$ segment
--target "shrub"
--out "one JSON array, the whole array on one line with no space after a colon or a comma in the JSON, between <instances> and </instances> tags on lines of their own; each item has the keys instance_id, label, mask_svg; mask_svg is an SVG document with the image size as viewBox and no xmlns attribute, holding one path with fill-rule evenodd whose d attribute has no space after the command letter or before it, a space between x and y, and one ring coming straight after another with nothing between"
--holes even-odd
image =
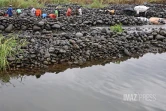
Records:
<instances>
[{"instance_id":1,"label":"shrub","mask_svg":"<svg viewBox=\"0 0 166 111\"><path fill-rule=\"evenodd\" d=\"M110 27L111 30L115 32L121 32L119 33L123 32L122 24L117 24L115 25Z\"/></svg>"},{"instance_id":2,"label":"shrub","mask_svg":"<svg viewBox=\"0 0 166 111\"><path fill-rule=\"evenodd\" d=\"M19 41L17 36L5 37L2 35L0 35L0 70L7 70L5 69L9 68L9 63L7 58L10 57L14 57L14 56L22 51L21 48L21 47L26 45L27 41L26 43L26 40L21 39L23 40Z\"/></svg>"}]
</instances>

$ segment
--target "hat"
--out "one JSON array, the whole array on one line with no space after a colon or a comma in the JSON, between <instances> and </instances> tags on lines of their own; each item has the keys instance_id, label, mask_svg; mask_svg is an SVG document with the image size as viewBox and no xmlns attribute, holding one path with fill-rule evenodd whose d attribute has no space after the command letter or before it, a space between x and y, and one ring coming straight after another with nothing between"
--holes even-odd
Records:
<instances>
[{"instance_id":1,"label":"hat","mask_svg":"<svg viewBox=\"0 0 166 111\"><path fill-rule=\"evenodd\" d=\"M11 7L13 5L8 5Z\"/></svg>"}]
</instances>

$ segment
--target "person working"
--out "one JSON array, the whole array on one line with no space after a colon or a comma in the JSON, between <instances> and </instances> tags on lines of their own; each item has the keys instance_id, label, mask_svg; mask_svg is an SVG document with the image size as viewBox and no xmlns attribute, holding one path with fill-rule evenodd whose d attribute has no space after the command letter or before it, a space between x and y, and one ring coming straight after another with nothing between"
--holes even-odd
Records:
<instances>
[{"instance_id":1,"label":"person working","mask_svg":"<svg viewBox=\"0 0 166 111\"><path fill-rule=\"evenodd\" d=\"M55 12L56 17L60 17L60 12L58 8L59 7L56 7Z\"/></svg>"},{"instance_id":2,"label":"person working","mask_svg":"<svg viewBox=\"0 0 166 111\"><path fill-rule=\"evenodd\" d=\"M10 5L7 11L8 16L10 17L14 14L13 13L12 5Z\"/></svg>"},{"instance_id":3,"label":"person working","mask_svg":"<svg viewBox=\"0 0 166 111\"><path fill-rule=\"evenodd\" d=\"M143 22L147 22L145 23L150 24L148 23L157 25L166 24L166 19L164 18L152 17L148 19L149 18L143 17L136 17L139 19Z\"/></svg>"},{"instance_id":4,"label":"person working","mask_svg":"<svg viewBox=\"0 0 166 111\"><path fill-rule=\"evenodd\" d=\"M80 16L81 14L82 16L82 10L80 6L78 10Z\"/></svg>"},{"instance_id":5,"label":"person working","mask_svg":"<svg viewBox=\"0 0 166 111\"><path fill-rule=\"evenodd\" d=\"M106 13L108 13L112 15L115 14L115 10L108 10L110 9L106 10Z\"/></svg>"},{"instance_id":6,"label":"person working","mask_svg":"<svg viewBox=\"0 0 166 111\"><path fill-rule=\"evenodd\" d=\"M33 7L31 10L31 15L34 16L35 16L36 9Z\"/></svg>"},{"instance_id":7,"label":"person working","mask_svg":"<svg viewBox=\"0 0 166 111\"><path fill-rule=\"evenodd\" d=\"M16 12L16 13L18 17L21 13L22 12L21 9L17 9Z\"/></svg>"},{"instance_id":8,"label":"person working","mask_svg":"<svg viewBox=\"0 0 166 111\"><path fill-rule=\"evenodd\" d=\"M164 18L152 17L150 19L149 17L149 22L155 24L166 24L166 19Z\"/></svg>"},{"instance_id":9,"label":"person working","mask_svg":"<svg viewBox=\"0 0 166 111\"><path fill-rule=\"evenodd\" d=\"M77 9L76 7L75 14L75 15L79 15L78 7Z\"/></svg>"},{"instance_id":10,"label":"person working","mask_svg":"<svg viewBox=\"0 0 166 111\"><path fill-rule=\"evenodd\" d=\"M49 14L49 18L54 19L56 18L56 15L54 14Z\"/></svg>"},{"instance_id":11,"label":"person working","mask_svg":"<svg viewBox=\"0 0 166 111\"><path fill-rule=\"evenodd\" d=\"M71 16L72 12L72 10L70 6L67 10L66 15L67 16Z\"/></svg>"},{"instance_id":12,"label":"person working","mask_svg":"<svg viewBox=\"0 0 166 111\"><path fill-rule=\"evenodd\" d=\"M47 18L47 14L45 13L43 13L42 16L42 18Z\"/></svg>"},{"instance_id":13,"label":"person working","mask_svg":"<svg viewBox=\"0 0 166 111\"><path fill-rule=\"evenodd\" d=\"M36 9L35 14L37 17L40 17L42 12L40 9Z\"/></svg>"},{"instance_id":14,"label":"person working","mask_svg":"<svg viewBox=\"0 0 166 111\"><path fill-rule=\"evenodd\" d=\"M135 10L137 15L140 16L140 12L145 14L143 15L146 16L147 10L150 8L143 5L138 5L140 6L135 6L134 9Z\"/></svg>"}]
</instances>

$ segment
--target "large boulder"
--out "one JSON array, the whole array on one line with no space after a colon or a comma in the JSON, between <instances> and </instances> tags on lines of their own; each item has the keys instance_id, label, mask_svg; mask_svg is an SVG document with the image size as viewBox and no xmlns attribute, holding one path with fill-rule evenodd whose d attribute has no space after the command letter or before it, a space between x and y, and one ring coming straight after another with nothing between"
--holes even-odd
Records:
<instances>
[{"instance_id":1,"label":"large boulder","mask_svg":"<svg viewBox=\"0 0 166 111\"><path fill-rule=\"evenodd\" d=\"M11 32L13 28L13 24L9 24L7 28L5 29L5 33L6 32L10 33Z\"/></svg>"},{"instance_id":2,"label":"large boulder","mask_svg":"<svg viewBox=\"0 0 166 111\"><path fill-rule=\"evenodd\" d=\"M161 40L165 39L165 37L161 35L157 35L156 38L157 40Z\"/></svg>"},{"instance_id":3,"label":"large boulder","mask_svg":"<svg viewBox=\"0 0 166 111\"><path fill-rule=\"evenodd\" d=\"M83 34L79 32L77 32L76 35L76 37L83 37Z\"/></svg>"},{"instance_id":4,"label":"large boulder","mask_svg":"<svg viewBox=\"0 0 166 111\"><path fill-rule=\"evenodd\" d=\"M38 31L42 29L38 26L34 25L33 28L34 31Z\"/></svg>"},{"instance_id":5,"label":"large boulder","mask_svg":"<svg viewBox=\"0 0 166 111\"><path fill-rule=\"evenodd\" d=\"M61 26L59 24L55 24L51 26L53 27L51 28L56 29L60 29Z\"/></svg>"}]
</instances>

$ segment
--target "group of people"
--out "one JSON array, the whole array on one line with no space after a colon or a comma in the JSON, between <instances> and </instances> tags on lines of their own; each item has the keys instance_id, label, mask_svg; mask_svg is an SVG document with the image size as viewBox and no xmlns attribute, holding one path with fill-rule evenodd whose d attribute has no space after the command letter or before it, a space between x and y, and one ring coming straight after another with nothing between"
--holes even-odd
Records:
<instances>
[{"instance_id":1,"label":"group of people","mask_svg":"<svg viewBox=\"0 0 166 111\"><path fill-rule=\"evenodd\" d=\"M125 13L130 16L135 16L139 19L144 22L146 22L150 24L157 24L155 25L162 24L166 24L166 18L162 18L156 17L146 18L146 14L148 10L150 7L147 7L143 5L138 5L140 6L136 6L133 8L130 7L126 8L123 9L124 13ZM110 10L107 9L105 12L111 14L111 15L115 14L115 10L114 9Z\"/></svg>"},{"instance_id":2,"label":"group of people","mask_svg":"<svg viewBox=\"0 0 166 111\"><path fill-rule=\"evenodd\" d=\"M145 22L158 25L161 24L166 24L166 19L165 18L153 17L148 18L144 17L138 17L138 19L142 20L140 21L145 21ZM135 10L137 15L139 15L140 11L141 12L145 14L145 17L148 10L150 8L143 5L139 5L141 6L135 6L134 9Z\"/></svg>"},{"instance_id":3,"label":"group of people","mask_svg":"<svg viewBox=\"0 0 166 111\"><path fill-rule=\"evenodd\" d=\"M61 13L60 15L60 11L57 6L54 11L54 12L49 14L44 11L42 13L42 10L38 8L36 9L33 7L32 6L30 12L31 16L33 16L45 18L50 18L55 19L56 17L60 17ZM66 16L68 16L68 17L74 14L77 15L82 15L82 11L81 7L77 7L75 11L71 9L73 8L69 7L66 12ZM6 13L4 12L0 15L2 15L10 17L13 16L13 9L11 4L9 7L10 8L8 8ZM16 15L19 16L22 12L22 10L21 9L17 9L16 11Z\"/></svg>"},{"instance_id":4,"label":"group of people","mask_svg":"<svg viewBox=\"0 0 166 111\"><path fill-rule=\"evenodd\" d=\"M143 6L145 5L139 5L141 6L136 6L133 8L125 8L124 10L125 12L129 12L130 15L134 10L136 12L137 16L137 18L141 20L142 21L149 23L156 24L166 24L166 19L164 18L152 17L150 18L142 17L138 14L143 13L147 14L146 13L149 8L150 7ZM56 17L60 17L61 13L60 15L60 11L57 6L54 11L54 12L49 14L44 11L42 13L42 10L38 8L36 9L33 7L32 6L30 12L31 16L33 16L45 18L50 18L55 19ZM68 16L68 17L75 14L76 15L82 15L82 11L81 7L77 7L76 10L74 10L70 7L69 6L66 12L66 16ZM5 16L9 16L9 17L13 16L13 11L12 6L11 4L7 10L7 12L3 14L1 13L0 12L0 16L1 14ZM16 15L19 16L22 12L22 10L21 9L17 9L16 11ZM115 10L105 10L106 12L111 14L115 14Z\"/></svg>"}]
</instances>

